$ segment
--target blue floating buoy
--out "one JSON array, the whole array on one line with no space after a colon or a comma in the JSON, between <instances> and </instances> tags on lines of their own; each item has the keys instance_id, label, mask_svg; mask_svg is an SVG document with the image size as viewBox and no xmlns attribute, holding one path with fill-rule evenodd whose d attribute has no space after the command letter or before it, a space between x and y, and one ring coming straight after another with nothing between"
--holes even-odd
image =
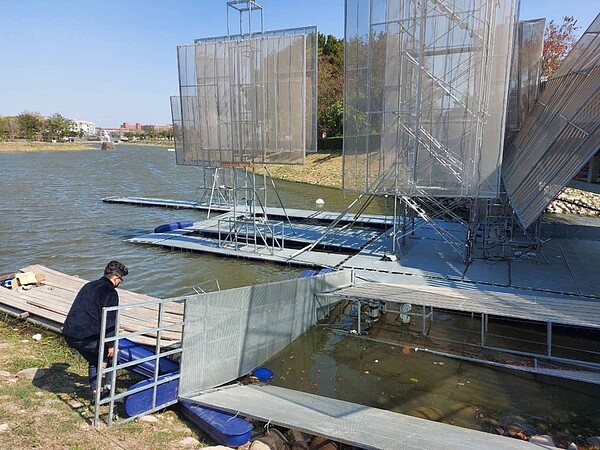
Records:
<instances>
[{"instance_id":1,"label":"blue floating buoy","mask_svg":"<svg viewBox=\"0 0 600 450\"><path fill-rule=\"evenodd\" d=\"M253 375L261 382L267 382L272 379L273 375L273 372L269 369L265 367L261 367L254 370Z\"/></svg>"}]
</instances>

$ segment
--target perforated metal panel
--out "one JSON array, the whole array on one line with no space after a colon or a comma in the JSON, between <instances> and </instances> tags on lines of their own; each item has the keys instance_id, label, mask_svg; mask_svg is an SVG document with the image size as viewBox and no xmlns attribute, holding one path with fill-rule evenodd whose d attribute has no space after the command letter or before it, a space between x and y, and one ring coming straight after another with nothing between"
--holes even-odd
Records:
<instances>
[{"instance_id":1,"label":"perforated metal panel","mask_svg":"<svg viewBox=\"0 0 600 450\"><path fill-rule=\"evenodd\" d=\"M344 123L344 188L380 194L431 196L496 197L499 190L499 173L503 140L507 91L515 16L514 0L427 0L419 2L408 0L346 0Z\"/></svg>"},{"instance_id":2,"label":"perforated metal panel","mask_svg":"<svg viewBox=\"0 0 600 450\"><path fill-rule=\"evenodd\" d=\"M515 48L513 53L507 113L505 147L509 147L533 109L539 96L541 64L544 37L545 19L538 19L519 22Z\"/></svg>"},{"instance_id":3,"label":"perforated metal panel","mask_svg":"<svg viewBox=\"0 0 600 450\"><path fill-rule=\"evenodd\" d=\"M218 386L242 376L266 361L316 323L318 303L315 298L315 293L332 291L351 284L351 271L340 271L316 276L192 296L186 298L186 322L182 344L183 350L181 367L180 396L184 397L196 395L203 390Z\"/></svg>"},{"instance_id":4,"label":"perforated metal panel","mask_svg":"<svg viewBox=\"0 0 600 450\"><path fill-rule=\"evenodd\" d=\"M182 145L176 148L178 164L191 165L270 163L298 164L304 162L305 152L316 152L316 76L317 34L316 27L302 28L200 39L193 44L178 46L180 94L179 111L173 113L174 126L178 118L182 131Z\"/></svg>"},{"instance_id":5,"label":"perforated metal panel","mask_svg":"<svg viewBox=\"0 0 600 450\"><path fill-rule=\"evenodd\" d=\"M556 196L600 149L600 45L600 14L590 26L550 80L533 111L513 143L506 151L502 170L506 188L513 207L522 225L526 228L533 223Z\"/></svg>"}]
</instances>

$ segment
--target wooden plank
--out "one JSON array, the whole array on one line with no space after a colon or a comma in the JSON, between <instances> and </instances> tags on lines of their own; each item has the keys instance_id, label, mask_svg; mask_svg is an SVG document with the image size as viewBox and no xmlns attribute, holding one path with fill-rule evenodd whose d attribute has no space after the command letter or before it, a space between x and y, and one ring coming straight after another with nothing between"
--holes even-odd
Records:
<instances>
[{"instance_id":1,"label":"wooden plank","mask_svg":"<svg viewBox=\"0 0 600 450\"><path fill-rule=\"evenodd\" d=\"M46 279L43 284L25 289L21 288L16 291L0 288L0 309L4 308L9 313L14 315L25 314L34 315L41 318L40 323L54 322L53 328L60 331L76 294L87 281L78 277L65 274L41 265L32 265L21 269L21 272L31 272L44 275ZM132 310L121 310L120 319L120 328L127 332L137 332L158 326L158 318L159 304L136 307ZM175 303L166 303L163 312L163 324L168 326L182 322L183 318L183 304ZM120 305L131 305L159 301L150 296L119 289ZM182 329L162 330L161 345L170 346L181 341ZM157 332L148 332L134 338L137 342L149 345L156 345Z\"/></svg>"}]
</instances>

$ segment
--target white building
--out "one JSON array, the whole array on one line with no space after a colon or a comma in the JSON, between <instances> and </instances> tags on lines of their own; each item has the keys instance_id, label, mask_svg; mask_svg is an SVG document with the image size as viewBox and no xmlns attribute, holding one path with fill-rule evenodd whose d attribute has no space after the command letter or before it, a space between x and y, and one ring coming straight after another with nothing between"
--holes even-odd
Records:
<instances>
[{"instance_id":1,"label":"white building","mask_svg":"<svg viewBox=\"0 0 600 450\"><path fill-rule=\"evenodd\" d=\"M96 135L96 125L92 122L80 120L72 119L72 126L71 130L76 133L82 132L85 136L92 136Z\"/></svg>"}]
</instances>

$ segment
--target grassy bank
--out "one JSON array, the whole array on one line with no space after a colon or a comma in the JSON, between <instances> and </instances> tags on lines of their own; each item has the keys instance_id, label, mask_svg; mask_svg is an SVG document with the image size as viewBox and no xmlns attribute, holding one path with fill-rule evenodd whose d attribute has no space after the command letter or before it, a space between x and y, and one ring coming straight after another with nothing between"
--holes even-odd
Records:
<instances>
[{"instance_id":1,"label":"grassy bank","mask_svg":"<svg viewBox=\"0 0 600 450\"><path fill-rule=\"evenodd\" d=\"M73 143L65 142L58 143L18 140L13 141L0 141L0 153L32 152L53 151L70 151L93 150L97 150L100 143L77 142Z\"/></svg>"},{"instance_id":2,"label":"grassy bank","mask_svg":"<svg viewBox=\"0 0 600 450\"><path fill-rule=\"evenodd\" d=\"M307 154L305 165L271 165L267 167L268 172L273 178L316 185L341 189L342 185L342 157L341 153L321 153ZM257 166L255 170L261 175L264 171L264 167Z\"/></svg>"},{"instance_id":3,"label":"grassy bank","mask_svg":"<svg viewBox=\"0 0 600 450\"><path fill-rule=\"evenodd\" d=\"M193 437L196 441L186 448L198 448L211 442L180 417L177 408L172 407L153 415L157 422L137 421L108 429L104 426L97 429L92 426L93 411L87 398L87 363L68 349L61 336L2 314L0 320L0 449L28 449L32 448L92 450L111 448L117 449L184 448L183 439ZM22 369L38 368L41 377L31 380L18 374ZM116 414L123 415L122 405L117 405ZM37 334L42 335L39 340L32 339ZM108 407L103 407L102 412L108 411ZM127 373L118 378L127 377Z\"/></svg>"}]
</instances>

